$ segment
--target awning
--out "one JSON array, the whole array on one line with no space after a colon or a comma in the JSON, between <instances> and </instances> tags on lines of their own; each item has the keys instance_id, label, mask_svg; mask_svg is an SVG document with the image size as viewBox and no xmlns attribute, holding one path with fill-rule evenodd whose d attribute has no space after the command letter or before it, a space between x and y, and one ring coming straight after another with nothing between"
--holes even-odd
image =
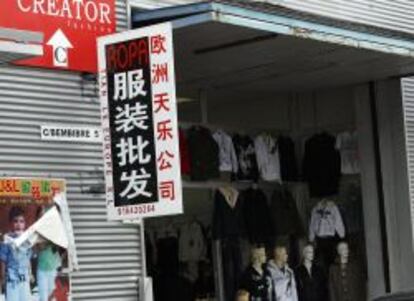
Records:
<instances>
[{"instance_id":1,"label":"awning","mask_svg":"<svg viewBox=\"0 0 414 301\"><path fill-rule=\"evenodd\" d=\"M8 63L12 62L16 60L39 56L43 55L43 48L42 44L43 40L43 34L29 31L25 31L0 27L0 64Z\"/></svg>"},{"instance_id":2,"label":"awning","mask_svg":"<svg viewBox=\"0 0 414 301\"><path fill-rule=\"evenodd\" d=\"M177 79L180 95L187 96L195 95L201 89L230 89L268 92L283 91L297 91L308 89L355 84L391 77L399 77L414 74L414 36L372 27L329 19L288 10L277 6L249 1L227 0L229 1L213 1L147 11L133 11L132 20L135 28L171 20L174 28L174 41Z\"/></svg>"}]
</instances>

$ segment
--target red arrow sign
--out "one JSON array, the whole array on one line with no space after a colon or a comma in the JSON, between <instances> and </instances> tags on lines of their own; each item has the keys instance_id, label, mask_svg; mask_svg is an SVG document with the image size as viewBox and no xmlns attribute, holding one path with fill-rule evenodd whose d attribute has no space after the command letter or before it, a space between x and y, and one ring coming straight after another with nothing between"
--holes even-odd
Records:
<instances>
[{"instance_id":1,"label":"red arrow sign","mask_svg":"<svg viewBox=\"0 0 414 301\"><path fill-rule=\"evenodd\" d=\"M42 57L19 61L17 64L49 68L58 68L76 71L97 72L96 38L105 35L115 32L116 25L115 10L115 0L3 0L0 9L0 27L5 27L35 31L44 33L44 53Z\"/></svg>"}]
</instances>

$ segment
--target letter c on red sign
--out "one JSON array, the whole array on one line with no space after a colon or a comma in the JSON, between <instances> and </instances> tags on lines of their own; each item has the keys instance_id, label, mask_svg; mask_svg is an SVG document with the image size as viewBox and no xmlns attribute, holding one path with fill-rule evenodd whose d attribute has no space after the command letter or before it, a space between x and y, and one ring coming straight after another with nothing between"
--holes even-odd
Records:
<instances>
[{"instance_id":1,"label":"letter c on red sign","mask_svg":"<svg viewBox=\"0 0 414 301\"><path fill-rule=\"evenodd\" d=\"M67 53L67 49L62 47L57 47L54 53L55 59L58 63L65 64L66 64L68 60Z\"/></svg>"},{"instance_id":2,"label":"letter c on red sign","mask_svg":"<svg viewBox=\"0 0 414 301\"><path fill-rule=\"evenodd\" d=\"M23 0L17 0L18 6L21 11L25 12L29 12L31 9L30 5L25 7L23 4Z\"/></svg>"}]
</instances>

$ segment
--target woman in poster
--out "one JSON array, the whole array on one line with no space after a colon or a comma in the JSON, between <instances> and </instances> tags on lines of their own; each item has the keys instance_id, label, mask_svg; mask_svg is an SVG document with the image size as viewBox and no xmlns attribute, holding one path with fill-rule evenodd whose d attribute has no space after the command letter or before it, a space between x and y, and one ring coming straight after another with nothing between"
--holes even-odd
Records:
<instances>
[{"instance_id":1,"label":"woman in poster","mask_svg":"<svg viewBox=\"0 0 414 301\"><path fill-rule=\"evenodd\" d=\"M55 284L58 271L62 264L61 258L60 256L58 247L48 241L43 241L36 246L37 260L37 284L39 297L39 301L48 301L50 297L53 293L55 289L56 285ZM46 208L39 207L36 214L36 220L40 219L42 215L46 212Z\"/></svg>"},{"instance_id":2,"label":"woman in poster","mask_svg":"<svg viewBox=\"0 0 414 301\"><path fill-rule=\"evenodd\" d=\"M39 301L48 301L50 296L52 295L55 289L55 283L57 275L58 269L61 265L61 258L59 254L58 248L51 243L46 242L39 245L39 249L37 265L37 280L39 296Z\"/></svg>"}]
</instances>

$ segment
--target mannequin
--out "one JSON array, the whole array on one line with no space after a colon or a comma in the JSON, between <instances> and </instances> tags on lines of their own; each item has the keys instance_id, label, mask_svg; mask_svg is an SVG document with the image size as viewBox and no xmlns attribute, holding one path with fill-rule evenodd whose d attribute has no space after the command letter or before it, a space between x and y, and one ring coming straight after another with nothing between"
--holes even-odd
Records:
<instances>
[{"instance_id":1,"label":"mannequin","mask_svg":"<svg viewBox=\"0 0 414 301\"><path fill-rule=\"evenodd\" d=\"M302 262L295 271L299 301L328 301L328 290L327 279L326 275L324 271L321 267L314 263L315 254L315 250L313 244L307 244L304 248L302 252Z\"/></svg>"},{"instance_id":2,"label":"mannequin","mask_svg":"<svg viewBox=\"0 0 414 301\"><path fill-rule=\"evenodd\" d=\"M249 292L250 297L249 298L250 301L271 301L271 279L267 270L264 265L266 262L266 253L265 248L261 247L251 249L251 264L246 270L243 277L242 282L242 288Z\"/></svg>"},{"instance_id":3,"label":"mannequin","mask_svg":"<svg viewBox=\"0 0 414 301\"><path fill-rule=\"evenodd\" d=\"M348 242L340 242L337 246L337 250L338 258L336 263L331 266L329 274L329 288L331 301L366 301L366 280L364 278L361 266L350 260L350 252Z\"/></svg>"},{"instance_id":4,"label":"mannequin","mask_svg":"<svg viewBox=\"0 0 414 301\"><path fill-rule=\"evenodd\" d=\"M293 271L288 267L288 253L286 247L282 246L275 246L273 254L273 259L268 262L267 267L271 277L272 281L272 295L273 300L282 301L298 301L297 291L296 287L296 283Z\"/></svg>"},{"instance_id":5,"label":"mannequin","mask_svg":"<svg viewBox=\"0 0 414 301\"><path fill-rule=\"evenodd\" d=\"M248 292L244 290L239 290L236 294L236 299L234 300L239 301L248 301L250 300L250 296Z\"/></svg>"}]
</instances>

